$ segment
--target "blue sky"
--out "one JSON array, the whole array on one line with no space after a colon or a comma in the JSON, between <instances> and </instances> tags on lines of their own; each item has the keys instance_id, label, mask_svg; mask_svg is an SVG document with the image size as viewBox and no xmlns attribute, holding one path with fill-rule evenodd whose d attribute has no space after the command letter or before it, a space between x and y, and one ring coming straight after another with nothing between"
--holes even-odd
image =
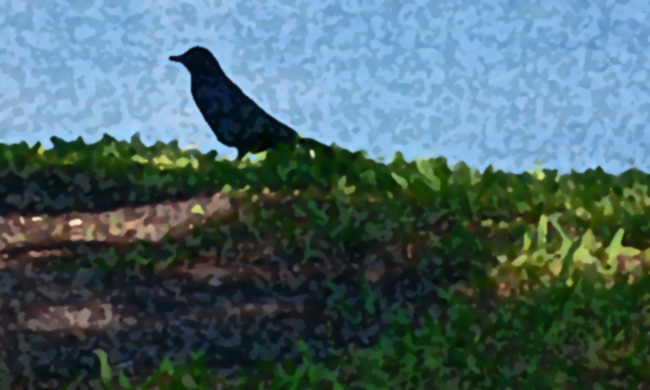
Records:
<instances>
[{"instance_id":1,"label":"blue sky","mask_svg":"<svg viewBox=\"0 0 650 390\"><path fill-rule=\"evenodd\" d=\"M203 45L213 52L228 75L266 110L304 135L354 150L366 149L372 157L390 158L399 149L408 159L444 156L453 164L461 160L481 170L491 163L497 169L520 172L534 167L537 159L546 167L565 172L601 166L614 174L634 166L649 173L650 58L650 1L543 0L539 1L351 1L327 2L275 0L252 2L105 1L46 2L24 1L0 2L0 134L0 142L41 142L49 148L51 136L95 142L105 133L124 140L139 132L145 143L178 139L180 145L235 156L235 151L218 143L191 99L189 74L181 65L168 61L169 55L180 54L194 45Z\"/></svg>"}]
</instances>

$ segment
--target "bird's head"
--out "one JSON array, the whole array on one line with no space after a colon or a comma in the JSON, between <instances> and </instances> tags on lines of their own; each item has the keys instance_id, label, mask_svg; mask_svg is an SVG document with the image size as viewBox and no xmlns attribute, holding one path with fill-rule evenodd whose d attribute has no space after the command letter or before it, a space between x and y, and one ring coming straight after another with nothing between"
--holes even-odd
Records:
<instances>
[{"instance_id":1,"label":"bird's head","mask_svg":"<svg viewBox=\"0 0 650 390\"><path fill-rule=\"evenodd\" d=\"M216 59L208 49L198 46L188 49L184 54L177 56L170 56L169 60L183 64L190 72L199 71L202 69L213 69L215 68L220 70L220 67Z\"/></svg>"}]
</instances>

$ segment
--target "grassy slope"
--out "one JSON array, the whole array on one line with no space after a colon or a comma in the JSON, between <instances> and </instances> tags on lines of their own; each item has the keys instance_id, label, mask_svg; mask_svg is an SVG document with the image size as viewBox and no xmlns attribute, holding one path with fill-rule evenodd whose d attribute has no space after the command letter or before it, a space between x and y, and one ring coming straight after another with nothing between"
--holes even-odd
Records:
<instances>
[{"instance_id":1,"label":"grassy slope","mask_svg":"<svg viewBox=\"0 0 650 390\"><path fill-rule=\"evenodd\" d=\"M2 146L4 161L0 191L8 200L4 211L30 214L107 209L220 191L238 203L238 218L207 221L182 240L170 236L162 242L178 245L163 257L185 259L223 246L228 237L249 235L286 252L301 251L303 264L318 260L318 242L350 261L362 261L370 256L388 257L387 248L399 247L412 260L402 275L405 280L425 273L443 287L437 294L447 300L445 322L431 321L416 332L396 317L393 331L371 348L359 348L327 362L291 369L275 367L273 378L246 378L246 387L263 380L273 388L351 388L362 382L364 388L556 388L637 388L638 383L649 386L646 306L650 291L647 279L649 175L633 170L616 177L597 170L560 176L551 171L511 174L489 170L480 173L461 164L450 169L443 158L407 163L399 155L388 165L340 150L331 161L300 150L290 157L284 150L268 152L262 162L237 164L159 144L147 149L135 139L129 145L106 138L93 146L56 142L55 151L41 151L37 148ZM132 242L122 252L140 254L129 259L158 257L145 242ZM453 294L446 289L465 279L471 292ZM423 293L396 306L402 308L428 300ZM216 381L197 367L192 380ZM185 374L174 374L181 387L193 381ZM378 310L372 303L364 303L363 310ZM118 254L119 261L132 261Z\"/></svg>"}]
</instances>

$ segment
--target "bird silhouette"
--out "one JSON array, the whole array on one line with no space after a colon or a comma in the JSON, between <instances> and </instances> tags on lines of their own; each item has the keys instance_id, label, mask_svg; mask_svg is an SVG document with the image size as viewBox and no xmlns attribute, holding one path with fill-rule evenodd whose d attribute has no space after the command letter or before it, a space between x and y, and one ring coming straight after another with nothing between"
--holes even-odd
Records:
<instances>
[{"instance_id":1,"label":"bird silhouette","mask_svg":"<svg viewBox=\"0 0 650 390\"><path fill-rule=\"evenodd\" d=\"M191 77L191 90L193 98L204 118L220 142L225 145L236 148L238 152L237 161L249 153L258 153L277 146L282 143L292 146L298 143L307 146L317 146L330 148L314 140L305 138L300 139L295 131L266 112L250 98L225 74L218 61L208 49L197 46L187 50L184 54L177 56L170 56L169 60L183 64L190 73Z\"/></svg>"}]
</instances>

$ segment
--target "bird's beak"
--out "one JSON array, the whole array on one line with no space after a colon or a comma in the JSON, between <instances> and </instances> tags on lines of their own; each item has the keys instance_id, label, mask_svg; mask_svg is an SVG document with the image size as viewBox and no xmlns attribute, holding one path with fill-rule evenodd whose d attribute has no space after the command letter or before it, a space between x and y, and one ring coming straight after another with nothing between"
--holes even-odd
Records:
<instances>
[{"instance_id":1,"label":"bird's beak","mask_svg":"<svg viewBox=\"0 0 650 390\"><path fill-rule=\"evenodd\" d=\"M170 56L169 59L171 61L177 62L181 62L180 57L181 56Z\"/></svg>"}]
</instances>

